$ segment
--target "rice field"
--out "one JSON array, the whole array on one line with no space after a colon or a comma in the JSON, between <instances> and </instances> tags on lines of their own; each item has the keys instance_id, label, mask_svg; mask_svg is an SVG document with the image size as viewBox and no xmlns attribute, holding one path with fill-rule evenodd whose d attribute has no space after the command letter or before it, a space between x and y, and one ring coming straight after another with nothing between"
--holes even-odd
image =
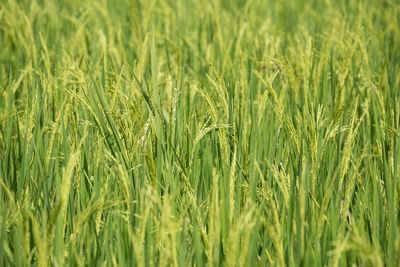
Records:
<instances>
[{"instance_id":1,"label":"rice field","mask_svg":"<svg viewBox=\"0 0 400 267\"><path fill-rule=\"evenodd\" d=\"M358 266L395 267L400 265L400 5L398 0L196 0L0 0L0 266Z\"/></svg>"}]
</instances>

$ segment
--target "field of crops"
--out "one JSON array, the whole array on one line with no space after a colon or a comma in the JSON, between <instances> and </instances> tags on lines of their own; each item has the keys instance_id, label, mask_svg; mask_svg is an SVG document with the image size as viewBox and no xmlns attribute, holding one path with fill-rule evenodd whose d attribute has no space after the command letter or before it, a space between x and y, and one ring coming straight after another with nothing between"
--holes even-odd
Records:
<instances>
[{"instance_id":1,"label":"field of crops","mask_svg":"<svg viewBox=\"0 0 400 267\"><path fill-rule=\"evenodd\" d=\"M0 266L378 266L400 267L400 2L395 0L111 0L0 0Z\"/></svg>"}]
</instances>

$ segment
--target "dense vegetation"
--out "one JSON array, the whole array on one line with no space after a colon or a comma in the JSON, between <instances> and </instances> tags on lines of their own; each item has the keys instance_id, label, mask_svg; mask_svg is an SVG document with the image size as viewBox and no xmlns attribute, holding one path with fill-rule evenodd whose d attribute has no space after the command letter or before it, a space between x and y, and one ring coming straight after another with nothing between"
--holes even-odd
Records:
<instances>
[{"instance_id":1,"label":"dense vegetation","mask_svg":"<svg viewBox=\"0 0 400 267\"><path fill-rule=\"evenodd\" d=\"M0 266L37 266L188 266L400 266L400 147L399 143L400 101L400 4L397 0L270 1L252 0L135 0L94 1L86 0L0 0Z\"/></svg>"}]
</instances>

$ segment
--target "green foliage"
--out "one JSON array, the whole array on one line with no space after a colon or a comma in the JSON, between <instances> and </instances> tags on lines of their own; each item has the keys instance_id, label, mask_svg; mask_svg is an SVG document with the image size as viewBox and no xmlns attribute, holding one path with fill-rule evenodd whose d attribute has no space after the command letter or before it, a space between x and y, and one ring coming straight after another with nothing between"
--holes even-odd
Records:
<instances>
[{"instance_id":1,"label":"green foliage","mask_svg":"<svg viewBox=\"0 0 400 267\"><path fill-rule=\"evenodd\" d=\"M79 0L0 0L0 266L7 266L383 266L400 266L400 157L399 132L400 114L400 5L399 1L357 0L318 1L204 0Z\"/></svg>"}]
</instances>

